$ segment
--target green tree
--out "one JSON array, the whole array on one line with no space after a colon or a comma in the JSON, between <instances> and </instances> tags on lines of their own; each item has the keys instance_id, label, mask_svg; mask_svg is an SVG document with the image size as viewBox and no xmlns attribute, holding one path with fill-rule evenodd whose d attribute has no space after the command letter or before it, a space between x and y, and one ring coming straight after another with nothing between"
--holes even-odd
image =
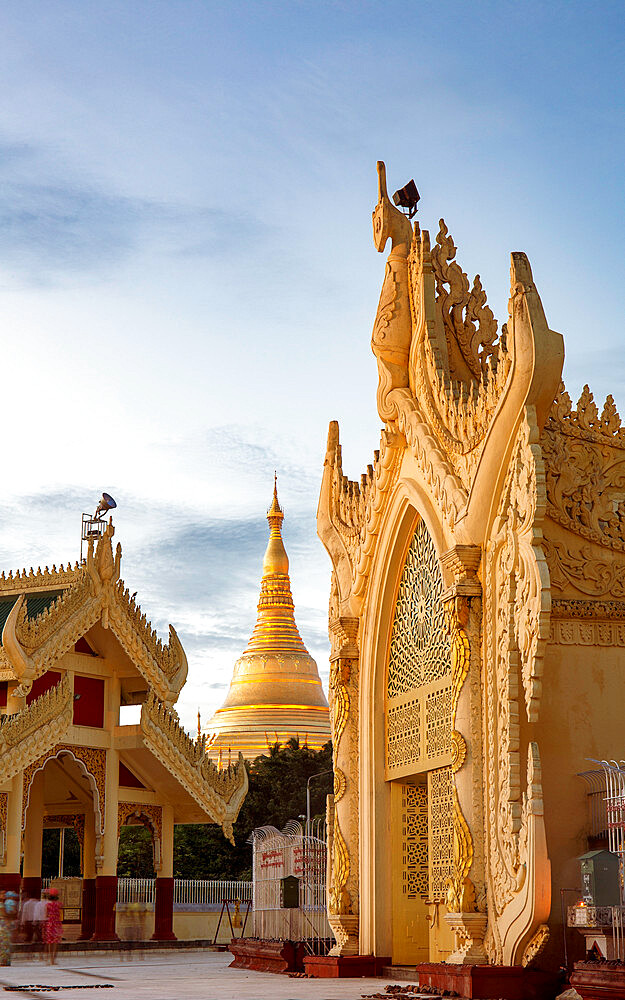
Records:
<instances>
[{"instance_id":1,"label":"green tree","mask_svg":"<svg viewBox=\"0 0 625 1000\"><path fill-rule=\"evenodd\" d=\"M262 756L247 764L249 779L249 790L234 828L235 848L226 840L221 830L215 825L179 825L175 827L174 850L174 876L178 878L193 878L219 880L251 880L252 846L246 842L253 830L261 826L274 826L280 830L290 820L306 814L306 785L308 777L319 772L332 770L331 742L316 752L292 739L283 746L275 745L267 756ZM325 801L333 786L332 772L311 781L311 817L325 815Z\"/></svg>"},{"instance_id":2,"label":"green tree","mask_svg":"<svg viewBox=\"0 0 625 1000\"><path fill-rule=\"evenodd\" d=\"M135 825L121 827L118 849L117 877L154 878L153 853L151 832L143 826Z\"/></svg>"}]
</instances>

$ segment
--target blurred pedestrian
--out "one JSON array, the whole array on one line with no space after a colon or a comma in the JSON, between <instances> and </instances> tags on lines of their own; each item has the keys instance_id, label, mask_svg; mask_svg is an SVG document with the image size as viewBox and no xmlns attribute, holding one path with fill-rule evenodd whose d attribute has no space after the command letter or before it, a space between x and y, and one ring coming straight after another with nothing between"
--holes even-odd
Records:
<instances>
[{"instance_id":1,"label":"blurred pedestrian","mask_svg":"<svg viewBox=\"0 0 625 1000\"><path fill-rule=\"evenodd\" d=\"M33 921L33 942L39 945L43 945L43 930L46 922L47 914L47 900L44 892L35 902ZM40 958L44 957L40 951Z\"/></svg>"},{"instance_id":2,"label":"blurred pedestrian","mask_svg":"<svg viewBox=\"0 0 625 1000\"><path fill-rule=\"evenodd\" d=\"M23 902L20 915L20 926L22 937L25 943L31 943L33 940L35 915L38 899L31 896Z\"/></svg>"},{"instance_id":3,"label":"blurred pedestrian","mask_svg":"<svg viewBox=\"0 0 625 1000\"><path fill-rule=\"evenodd\" d=\"M44 941L50 964L55 964L56 956L58 945L62 938L62 929L61 908L59 900L59 894L57 888L49 888L47 894L47 904L46 921L43 930Z\"/></svg>"},{"instance_id":4,"label":"blurred pedestrian","mask_svg":"<svg viewBox=\"0 0 625 1000\"><path fill-rule=\"evenodd\" d=\"M0 895L0 966L11 966L11 958L14 926L17 915L18 903L18 898L16 893L11 891L7 891Z\"/></svg>"}]
</instances>

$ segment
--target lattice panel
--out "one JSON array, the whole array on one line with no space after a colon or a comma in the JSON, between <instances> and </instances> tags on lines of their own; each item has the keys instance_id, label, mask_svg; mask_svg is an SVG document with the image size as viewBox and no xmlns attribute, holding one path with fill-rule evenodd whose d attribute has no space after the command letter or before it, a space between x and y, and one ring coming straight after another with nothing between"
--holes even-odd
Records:
<instances>
[{"instance_id":1,"label":"lattice panel","mask_svg":"<svg viewBox=\"0 0 625 1000\"><path fill-rule=\"evenodd\" d=\"M451 751L451 684L441 689L432 692L427 695L425 711L426 715L425 721L426 733L426 755L429 760Z\"/></svg>"},{"instance_id":2,"label":"lattice panel","mask_svg":"<svg viewBox=\"0 0 625 1000\"><path fill-rule=\"evenodd\" d=\"M399 587L392 631L387 683L387 697L393 698L423 685L440 679L450 673L450 649L442 602L442 580L436 550L423 521L419 521L408 551Z\"/></svg>"},{"instance_id":3,"label":"lattice panel","mask_svg":"<svg viewBox=\"0 0 625 1000\"><path fill-rule=\"evenodd\" d=\"M420 758L421 728L421 708L419 699L415 698L404 704L388 708L387 716L387 737L386 741L387 759L387 766L391 768L411 763L418 763Z\"/></svg>"},{"instance_id":4,"label":"lattice panel","mask_svg":"<svg viewBox=\"0 0 625 1000\"><path fill-rule=\"evenodd\" d=\"M428 772L429 872L429 898L434 901L444 901L448 888L448 881L453 871L453 779L451 767L445 767Z\"/></svg>"},{"instance_id":5,"label":"lattice panel","mask_svg":"<svg viewBox=\"0 0 625 1000\"><path fill-rule=\"evenodd\" d=\"M404 895L414 900L418 895L428 899L429 880L428 865L428 827L427 788L423 786L403 785L402 790L402 824L403 828L402 877L402 888Z\"/></svg>"}]
</instances>

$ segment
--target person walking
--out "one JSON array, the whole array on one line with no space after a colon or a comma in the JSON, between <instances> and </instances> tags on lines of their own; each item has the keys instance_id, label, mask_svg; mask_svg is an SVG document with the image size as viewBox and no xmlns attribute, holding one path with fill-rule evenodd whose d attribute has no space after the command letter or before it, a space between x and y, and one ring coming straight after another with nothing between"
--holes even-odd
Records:
<instances>
[{"instance_id":1,"label":"person walking","mask_svg":"<svg viewBox=\"0 0 625 1000\"><path fill-rule=\"evenodd\" d=\"M45 926L47 915L47 902L44 891L35 902L33 918L33 944L39 945L39 954L40 960L43 956L42 954L43 940L43 931Z\"/></svg>"},{"instance_id":2,"label":"person walking","mask_svg":"<svg viewBox=\"0 0 625 1000\"><path fill-rule=\"evenodd\" d=\"M55 964L56 956L58 945L62 938L62 928L61 909L59 901L59 894L57 888L50 888L47 893L47 904L46 921L43 929L44 941L50 964Z\"/></svg>"},{"instance_id":3,"label":"person walking","mask_svg":"<svg viewBox=\"0 0 625 1000\"><path fill-rule=\"evenodd\" d=\"M35 914L38 901L35 897L30 896L22 904L20 916L20 925L22 937L25 943L30 944L33 940L35 921Z\"/></svg>"},{"instance_id":4,"label":"person walking","mask_svg":"<svg viewBox=\"0 0 625 1000\"><path fill-rule=\"evenodd\" d=\"M13 940L13 932L15 919L17 915L18 900L15 892L7 891L0 895L0 966L10 966Z\"/></svg>"}]
</instances>

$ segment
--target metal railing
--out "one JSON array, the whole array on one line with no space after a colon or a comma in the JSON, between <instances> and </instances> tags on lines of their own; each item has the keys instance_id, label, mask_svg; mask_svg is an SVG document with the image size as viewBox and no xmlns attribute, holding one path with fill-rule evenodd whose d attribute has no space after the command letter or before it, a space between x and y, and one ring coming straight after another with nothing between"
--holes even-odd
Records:
<instances>
[{"instance_id":1,"label":"metal railing","mask_svg":"<svg viewBox=\"0 0 625 1000\"><path fill-rule=\"evenodd\" d=\"M625 961L625 906L597 906L577 904L568 907L567 920L568 926L587 932L596 931L598 935L603 936L600 951L605 950L604 958L610 960Z\"/></svg>"},{"instance_id":2,"label":"metal railing","mask_svg":"<svg viewBox=\"0 0 625 1000\"><path fill-rule=\"evenodd\" d=\"M585 781L588 789L587 796L590 813L590 836L594 838L608 838L608 821L606 803L606 778L604 770L588 770L577 775Z\"/></svg>"},{"instance_id":3,"label":"metal railing","mask_svg":"<svg viewBox=\"0 0 625 1000\"><path fill-rule=\"evenodd\" d=\"M254 936L263 938L302 941L308 954L326 955L334 941L327 917L326 895L327 846L324 821L307 823L309 833L298 821L290 820L281 832L270 826L255 829L250 837L253 847L254 900ZM283 903L283 879L293 875L298 881L298 907L286 907Z\"/></svg>"},{"instance_id":4,"label":"metal railing","mask_svg":"<svg viewBox=\"0 0 625 1000\"><path fill-rule=\"evenodd\" d=\"M117 903L130 903L153 904L155 896L155 879L149 878L118 878L117 889Z\"/></svg>"},{"instance_id":5,"label":"metal railing","mask_svg":"<svg viewBox=\"0 0 625 1000\"><path fill-rule=\"evenodd\" d=\"M252 883L247 881L174 879L174 904L199 906L206 905L219 905L225 901L239 900L245 902L252 900ZM119 877L117 887L117 903L130 903L153 904L155 897L155 878L125 878ZM42 888L48 888L55 879L46 878L42 880Z\"/></svg>"},{"instance_id":6,"label":"metal railing","mask_svg":"<svg viewBox=\"0 0 625 1000\"><path fill-rule=\"evenodd\" d=\"M174 904L217 905L227 900L231 901L236 900L243 902L252 901L252 882L223 880L219 881L197 880L174 880Z\"/></svg>"}]
</instances>

